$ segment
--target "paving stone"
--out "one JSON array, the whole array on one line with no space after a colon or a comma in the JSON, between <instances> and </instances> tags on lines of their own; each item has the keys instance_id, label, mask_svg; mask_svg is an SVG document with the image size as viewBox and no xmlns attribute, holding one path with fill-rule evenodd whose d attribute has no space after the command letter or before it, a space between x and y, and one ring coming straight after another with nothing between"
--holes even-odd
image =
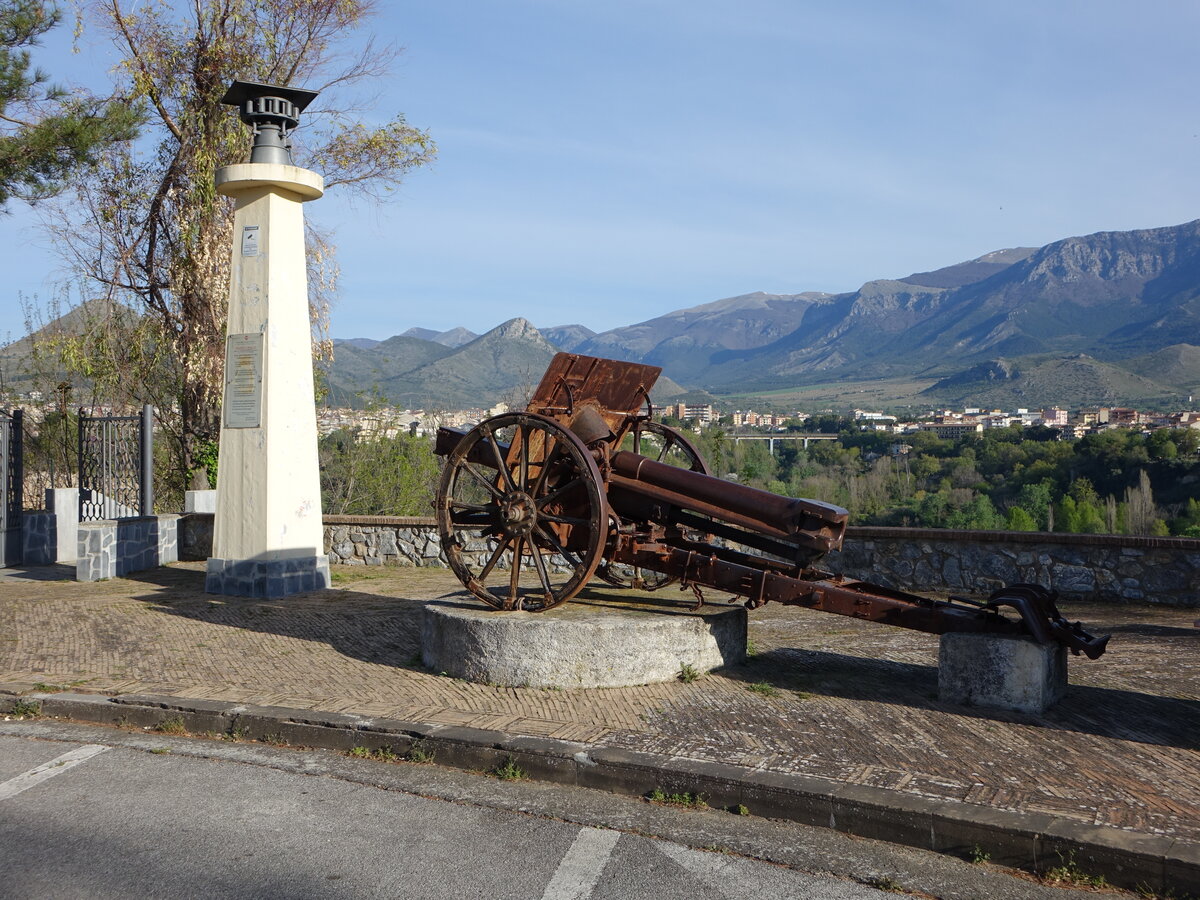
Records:
<instances>
[{"instance_id":1,"label":"paving stone","mask_svg":"<svg viewBox=\"0 0 1200 900\"><path fill-rule=\"evenodd\" d=\"M464 594L446 570L407 567L337 568L336 587L272 600L204 594L204 563L181 563L103 582L76 583L69 567L0 570L0 694L57 686L88 693L169 695L180 700L303 709L306 723L323 713L396 720L405 728L456 727L587 744L603 755L648 754L752 768L765 786L778 777L893 791L948 808L993 811L1165 837L1200 848L1200 631L1192 626L1197 611L1154 605L1063 604L1065 615L1113 638L1108 654L1098 661L1070 658L1070 685L1062 702L1041 715L964 708L937 701L937 637L773 604L750 613L749 635L757 653L746 663L693 681L610 689L548 690L470 684L419 666L419 610L425 600ZM600 605L624 594L612 588L589 588L575 602ZM651 597L656 602L693 602L673 589Z\"/></svg>"}]
</instances>

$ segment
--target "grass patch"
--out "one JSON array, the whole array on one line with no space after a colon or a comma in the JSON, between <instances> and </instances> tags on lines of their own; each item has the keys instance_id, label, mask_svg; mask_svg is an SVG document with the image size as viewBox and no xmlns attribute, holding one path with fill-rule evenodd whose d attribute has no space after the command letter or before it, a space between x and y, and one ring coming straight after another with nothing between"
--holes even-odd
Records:
<instances>
[{"instance_id":1,"label":"grass patch","mask_svg":"<svg viewBox=\"0 0 1200 900\"><path fill-rule=\"evenodd\" d=\"M188 733L182 717L177 715L165 719L154 725L152 730L158 733L172 735L182 735Z\"/></svg>"},{"instance_id":2,"label":"grass patch","mask_svg":"<svg viewBox=\"0 0 1200 900\"><path fill-rule=\"evenodd\" d=\"M527 778L527 773L518 766L510 755L506 760L492 772L499 780L521 780Z\"/></svg>"},{"instance_id":3,"label":"grass patch","mask_svg":"<svg viewBox=\"0 0 1200 900\"><path fill-rule=\"evenodd\" d=\"M434 762L434 753L426 749L422 743L418 741L413 744L405 757L407 761L418 764L425 764Z\"/></svg>"},{"instance_id":4,"label":"grass patch","mask_svg":"<svg viewBox=\"0 0 1200 900\"><path fill-rule=\"evenodd\" d=\"M369 567L363 566L330 566L331 584L336 585L358 582L376 580L395 576L398 566L373 566Z\"/></svg>"},{"instance_id":5,"label":"grass patch","mask_svg":"<svg viewBox=\"0 0 1200 900\"><path fill-rule=\"evenodd\" d=\"M71 688L85 684L92 679L84 679L64 684L54 684L38 682L33 685L34 690L41 693L59 693L67 691Z\"/></svg>"},{"instance_id":6,"label":"grass patch","mask_svg":"<svg viewBox=\"0 0 1200 900\"><path fill-rule=\"evenodd\" d=\"M738 804L730 810L735 814L741 816L750 816L750 809L744 804Z\"/></svg>"},{"instance_id":7,"label":"grass patch","mask_svg":"<svg viewBox=\"0 0 1200 900\"><path fill-rule=\"evenodd\" d=\"M980 844L976 843L971 848L968 854L968 860L974 864L982 864L990 861L990 853L986 852Z\"/></svg>"},{"instance_id":8,"label":"grass patch","mask_svg":"<svg viewBox=\"0 0 1200 900\"><path fill-rule=\"evenodd\" d=\"M1075 859L1075 853L1072 849L1065 857L1059 852L1060 865L1047 870L1043 876L1043 881L1051 885L1102 888L1109 887L1104 875L1090 875L1079 866Z\"/></svg>"},{"instance_id":9,"label":"grass patch","mask_svg":"<svg viewBox=\"0 0 1200 900\"><path fill-rule=\"evenodd\" d=\"M687 663L682 663L677 678L685 684L693 683L699 678L701 673L692 665Z\"/></svg>"},{"instance_id":10,"label":"grass patch","mask_svg":"<svg viewBox=\"0 0 1200 900\"><path fill-rule=\"evenodd\" d=\"M347 751L347 755L353 758L373 760L383 762L409 762L419 764L433 763L434 759L433 752L426 750L421 742L415 742L406 754L397 754L388 744L373 750L363 746L356 746Z\"/></svg>"},{"instance_id":11,"label":"grass patch","mask_svg":"<svg viewBox=\"0 0 1200 900\"><path fill-rule=\"evenodd\" d=\"M19 698L14 702L9 714L19 719L30 718L36 718L41 716L41 702L36 700L27 700Z\"/></svg>"},{"instance_id":12,"label":"grass patch","mask_svg":"<svg viewBox=\"0 0 1200 900\"><path fill-rule=\"evenodd\" d=\"M747 686L747 690L768 698L772 698L779 695L779 690L772 685L766 682L758 682Z\"/></svg>"},{"instance_id":13,"label":"grass patch","mask_svg":"<svg viewBox=\"0 0 1200 900\"><path fill-rule=\"evenodd\" d=\"M151 748L148 752L158 755L167 754L171 752L169 748L161 747L157 747L155 748Z\"/></svg>"},{"instance_id":14,"label":"grass patch","mask_svg":"<svg viewBox=\"0 0 1200 900\"><path fill-rule=\"evenodd\" d=\"M646 795L648 802L691 809L705 809L709 808L703 794L687 792L681 792L669 793L660 788L656 788Z\"/></svg>"},{"instance_id":15,"label":"grass patch","mask_svg":"<svg viewBox=\"0 0 1200 900\"><path fill-rule=\"evenodd\" d=\"M902 885L893 878L889 876L882 876L869 881L870 886L882 891L897 893L904 893L906 892Z\"/></svg>"},{"instance_id":16,"label":"grass patch","mask_svg":"<svg viewBox=\"0 0 1200 900\"><path fill-rule=\"evenodd\" d=\"M401 759L391 748L388 744L374 750L361 746L354 746L347 754L354 758L367 759L384 762L397 762Z\"/></svg>"}]
</instances>

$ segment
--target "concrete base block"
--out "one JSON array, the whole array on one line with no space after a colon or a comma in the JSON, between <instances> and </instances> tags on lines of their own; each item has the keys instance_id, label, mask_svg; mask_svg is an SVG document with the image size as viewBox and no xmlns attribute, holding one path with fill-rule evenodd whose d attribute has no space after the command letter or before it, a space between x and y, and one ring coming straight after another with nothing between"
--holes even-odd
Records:
<instances>
[{"instance_id":1,"label":"concrete base block","mask_svg":"<svg viewBox=\"0 0 1200 900\"><path fill-rule=\"evenodd\" d=\"M207 593L259 598L278 599L298 593L328 588L331 583L328 560L323 554L270 560L248 559L239 560L210 557L207 561L205 589Z\"/></svg>"},{"instance_id":2,"label":"concrete base block","mask_svg":"<svg viewBox=\"0 0 1200 900\"><path fill-rule=\"evenodd\" d=\"M60 488L45 490L46 510L54 514L57 546L55 562L66 563L75 562L78 548L79 506L79 488Z\"/></svg>"},{"instance_id":3,"label":"concrete base block","mask_svg":"<svg viewBox=\"0 0 1200 900\"><path fill-rule=\"evenodd\" d=\"M695 612L679 607L568 603L547 612L501 612L463 601L433 601L423 605L421 631L423 664L434 670L478 683L557 688L617 687L669 681L677 677L685 664L700 672L745 661L747 617L744 607L708 607Z\"/></svg>"},{"instance_id":4,"label":"concrete base block","mask_svg":"<svg viewBox=\"0 0 1200 900\"><path fill-rule=\"evenodd\" d=\"M185 492L184 513L215 513L216 507L217 492L214 488L205 490L190 490Z\"/></svg>"},{"instance_id":5,"label":"concrete base block","mask_svg":"<svg viewBox=\"0 0 1200 900\"><path fill-rule=\"evenodd\" d=\"M1058 644L1044 645L1026 637L967 633L950 633L942 636L940 641L938 677L939 699L944 702L1034 713L1041 713L1061 699L1068 685L1066 649Z\"/></svg>"}]
</instances>

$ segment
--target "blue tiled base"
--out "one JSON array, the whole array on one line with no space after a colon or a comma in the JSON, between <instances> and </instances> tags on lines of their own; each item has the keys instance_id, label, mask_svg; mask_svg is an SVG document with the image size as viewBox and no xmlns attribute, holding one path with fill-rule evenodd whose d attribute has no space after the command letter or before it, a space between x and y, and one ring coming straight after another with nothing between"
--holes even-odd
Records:
<instances>
[{"instance_id":1,"label":"blue tiled base","mask_svg":"<svg viewBox=\"0 0 1200 900\"><path fill-rule=\"evenodd\" d=\"M327 588L331 585L328 559L323 555L278 560L235 560L210 557L207 562L205 589L208 593L259 598L276 599L299 593Z\"/></svg>"}]
</instances>

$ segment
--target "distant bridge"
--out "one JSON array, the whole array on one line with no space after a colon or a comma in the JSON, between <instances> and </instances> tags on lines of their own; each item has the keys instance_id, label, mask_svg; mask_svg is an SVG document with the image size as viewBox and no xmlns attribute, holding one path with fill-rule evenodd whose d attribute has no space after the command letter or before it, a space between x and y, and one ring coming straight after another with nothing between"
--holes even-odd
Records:
<instances>
[{"instance_id":1,"label":"distant bridge","mask_svg":"<svg viewBox=\"0 0 1200 900\"><path fill-rule=\"evenodd\" d=\"M773 456L775 441L798 440L803 441L803 448L807 449L810 441L836 441L839 436L834 434L812 433L792 433L788 434L762 435L752 434L739 435L735 434L730 435L736 443L746 440L759 441L767 441L769 445L769 453Z\"/></svg>"}]
</instances>

